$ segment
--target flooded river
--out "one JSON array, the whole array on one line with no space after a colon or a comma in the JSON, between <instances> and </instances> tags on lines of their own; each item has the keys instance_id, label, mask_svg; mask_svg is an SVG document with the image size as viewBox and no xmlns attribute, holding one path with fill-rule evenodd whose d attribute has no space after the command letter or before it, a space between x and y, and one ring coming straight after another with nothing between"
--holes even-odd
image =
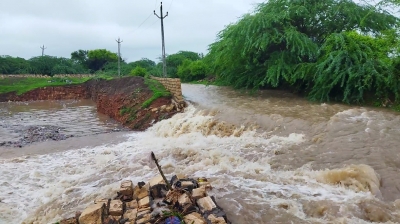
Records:
<instances>
[{"instance_id":1,"label":"flooded river","mask_svg":"<svg viewBox=\"0 0 400 224\"><path fill-rule=\"evenodd\" d=\"M156 175L157 170L148 166L149 151L154 151L168 176L178 173L208 177L214 187L212 192L220 206L224 208L233 223L400 223L400 182L399 169L400 119L397 113L386 110L334 104L315 104L287 93L276 91L263 91L250 95L222 87L183 84L183 96L191 103L185 112L158 123L144 132L112 132L104 131L115 128L114 124L106 122L107 118L95 113L94 106L82 105L78 102L67 104L56 102L29 103L0 103L1 124L0 141L19 139L18 132L11 132L28 125L57 125L70 135L76 136L62 141L44 141L14 149L0 147L0 198L0 223L53 223L64 217L73 216L76 210L81 210L97 197L113 197L122 179L130 179L136 182L145 181Z\"/></svg>"}]
</instances>

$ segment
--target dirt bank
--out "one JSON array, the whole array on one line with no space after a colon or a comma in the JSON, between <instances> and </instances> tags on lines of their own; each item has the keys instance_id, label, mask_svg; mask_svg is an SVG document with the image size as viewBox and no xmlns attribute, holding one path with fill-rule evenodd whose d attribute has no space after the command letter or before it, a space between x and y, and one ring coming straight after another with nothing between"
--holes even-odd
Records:
<instances>
[{"instance_id":1,"label":"dirt bank","mask_svg":"<svg viewBox=\"0 0 400 224\"><path fill-rule=\"evenodd\" d=\"M97 80L93 79L81 84L46 87L35 89L18 96L15 92L0 94L0 102L15 101L57 100L78 99L91 99L96 103L98 111L120 122L125 126L135 130L143 130L160 120L168 118L178 112L173 105L170 97L161 97L155 100L145 108L141 107L145 101L152 97L153 93L146 84L144 78L140 77L125 77L120 79L106 80L101 79Z\"/></svg>"}]
</instances>

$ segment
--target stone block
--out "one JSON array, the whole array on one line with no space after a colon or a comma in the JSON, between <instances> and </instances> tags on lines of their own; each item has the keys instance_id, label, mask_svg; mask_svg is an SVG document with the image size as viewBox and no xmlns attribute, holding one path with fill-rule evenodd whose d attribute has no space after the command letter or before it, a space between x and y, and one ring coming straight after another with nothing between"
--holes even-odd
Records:
<instances>
[{"instance_id":1,"label":"stone block","mask_svg":"<svg viewBox=\"0 0 400 224\"><path fill-rule=\"evenodd\" d=\"M224 218L222 217L216 217L214 214L210 214L207 218L211 223L212 224L227 224Z\"/></svg>"},{"instance_id":2,"label":"stone block","mask_svg":"<svg viewBox=\"0 0 400 224\"><path fill-rule=\"evenodd\" d=\"M205 224L207 223L205 219L198 213L196 212L194 212L189 214L185 216L184 217L184 221L185 223L196 224Z\"/></svg>"},{"instance_id":3,"label":"stone block","mask_svg":"<svg viewBox=\"0 0 400 224\"><path fill-rule=\"evenodd\" d=\"M137 221L136 219L136 224L143 224L149 222L151 219L151 214L145 214L144 216L140 218L138 217Z\"/></svg>"},{"instance_id":4,"label":"stone block","mask_svg":"<svg viewBox=\"0 0 400 224\"><path fill-rule=\"evenodd\" d=\"M182 181L181 184L182 188L194 188L194 183L191 181Z\"/></svg>"},{"instance_id":5,"label":"stone block","mask_svg":"<svg viewBox=\"0 0 400 224\"><path fill-rule=\"evenodd\" d=\"M158 184L165 184L164 180L161 175L159 175L153 178L149 181L149 185L150 187Z\"/></svg>"},{"instance_id":6,"label":"stone block","mask_svg":"<svg viewBox=\"0 0 400 224\"><path fill-rule=\"evenodd\" d=\"M109 216L104 219L103 224L119 224L119 221L120 217L117 217L109 215Z\"/></svg>"},{"instance_id":7,"label":"stone block","mask_svg":"<svg viewBox=\"0 0 400 224\"><path fill-rule=\"evenodd\" d=\"M207 196L206 190L205 186L201 186L201 187L193 189L192 192L192 198L196 200Z\"/></svg>"},{"instance_id":8,"label":"stone block","mask_svg":"<svg viewBox=\"0 0 400 224\"><path fill-rule=\"evenodd\" d=\"M204 186L207 191L213 190L212 189L212 187L210 183L206 181L204 182L198 182L199 187L200 187Z\"/></svg>"},{"instance_id":9,"label":"stone block","mask_svg":"<svg viewBox=\"0 0 400 224\"><path fill-rule=\"evenodd\" d=\"M147 214L151 213L151 208L149 207L143 209L139 209L137 213L137 217L140 218Z\"/></svg>"},{"instance_id":10,"label":"stone block","mask_svg":"<svg viewBox=\"0 0 400 224\"><path fill-rule=\"evenodd\" d=\"M207 196L208 197L204 197L199 199L198 198L196 202L200 209L203 213L207 211L211 211L213 209L217 207L213 200L212 201L211 197Z\"/></svg>"},{"instance_id":11,"label":"stone block","mask_svg":"<svg viewBox=\"0 0 400 224\"><path fill-rule=\"evenodd\" d=\"M128 180L125 180L121 182L120 189L120 193L125 196L132 196L133 192L133 185L132 181Z\"/></svg>"},{"instance_id":12,"label":"stone block","mask_svg":"<svg viewBox=\"0 0 400 224\"><path fill-rule=\"evenodd\" d=\"M129 202L126 202L126 209L134 209L138 208L138 204L137 200L133 200Z\"/></svg>"},{"instance_id":13,"label":"stone block","mask_svg":"<svg viewBox=\"0 0 400 224\"><path fill-rule=\"evenodd\" d=\"M133 199L137 199L139 200L143 198L148 196L149 195L148 188L144 186L142 187L141 187L137 185L134 189L133 198Z\"/></svg>"},{"instance_id":14,"label":"stone block","mask_svg":"<svg viewBox=\"0 0 400 224\"><path fill-rule=\"evenodd\" d=\"M136 220L137 214L138 213L137 209L130 209L126 210L126 211L123 216L124 219L128 219L129 221L134 222Z\"/></svg>"},{"instance_id":15,"label":"stone block","mask_svg":"<svg viewBox=\"0 0 400 224\"><path fill-rule=\"evenodd\" d=\"M82 213L79 218L79 223L82 224L102 224L103 222L103 216L105 212L105 207L104 203L100 203L98 204L94 204L87 207Z\"/></svg>"},{"instance_id":16,"label":"stone block","mask_svg":"<svg viewBox=\"0 0 400 224\"><path fill-rule=\"evenodd\" d=\"M140 208L149 207L150 205L150 197L148 196L146 197L145 197L139 200L138 204L138 208Z\"/></svg>"},{"instance_id":17,"label":"stone block","mask_svg":"<svg viewBox=\"0 0 400 224\"><path fill-rule=\"evenodd\" d=\"M119 200L111 200L110 203L109 214L113 216L121 216L123 213L123 202Z\"/></svg>"},{"instance_id":18,"label":"stone block","mask_svg":"<svg viewBox=\"0 0 400 224\"><path fill-rule=\"evenodd\" d=\"M109 199L101 198L103 199L96 199L94 200L94 204L101 204L101 203L105 204L106 207L108 207Z\"/></svg>"},{"instance_id":19,"label":"stone block","mask_svg":"<svg viewBox=\"0 0 400 224\"><path fill-rule=\"evenodd\" d=\"M178 199L179 204L183 206L184 205L189 204L193 203L192 202L189 195L187 193L183 193Z\"/></svg>"}]
</instances>

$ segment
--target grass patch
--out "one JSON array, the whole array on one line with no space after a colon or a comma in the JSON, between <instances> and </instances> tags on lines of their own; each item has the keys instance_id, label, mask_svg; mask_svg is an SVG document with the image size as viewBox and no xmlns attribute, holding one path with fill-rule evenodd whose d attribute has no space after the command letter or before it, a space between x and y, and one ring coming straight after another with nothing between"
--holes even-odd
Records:
<instances>
[{"instance_id":1,"label":"grass patch","mask_svg":"<svg viewBox=\"0 0 400 224\"><path fill-rule=\"evenodd\" d=\"M20 95L34 89L50 86L60 86L74 84L79 84L83 83L87 81L92 78L87 77L83 78L50 78L52 77L46 78L22 78L14 77L10 78L0 79L0 94L12 92L16 92L18 96Z\"/></svg>"},{"instance_id":2,"label":"grass patch","mask_svg":"<svg viewBox=\"0 0 400 224\"><path fill-rule=\"evenodd\" d=\"M167 97L171 96L171 93L165 89L165 88L161 83L156 80L145 78L145 83L153 93L152 97L147 100L142 104L142 108L146 108L151 105L152 102L157 99L161 97Z\"/></svg>"}]
</instances>

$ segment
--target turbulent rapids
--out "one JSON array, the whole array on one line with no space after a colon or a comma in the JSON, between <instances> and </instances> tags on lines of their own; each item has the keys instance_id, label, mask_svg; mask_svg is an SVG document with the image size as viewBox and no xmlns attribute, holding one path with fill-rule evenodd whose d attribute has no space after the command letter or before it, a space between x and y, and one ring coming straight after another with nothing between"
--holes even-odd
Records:
<instances>
[{"instance_id":1,"label":"turbulent rapids","mask_svg":"<svg viewBox=\"0 0 400 224\"><path fill-rule=\"evenodd\" d=\"M156 152L168 179L172 174L183 173L193 176L207 176L214 187L210 194L215 195L219 205L224 208L232 223L372 223L377 222L400 223L400 179L398 175L400 159L397 151L400 119L397 114L388 111L339 105L313 104L285 93L273 92L261 92L253 96L220 87L207 87L199 85L183 85L183 94L191 103L184 112L162 121L143 132L123 132L103 134L101 138L96 138L96 144L88 144L95 137L89 136L75 139L76 143L71 147L53 150L54 142L45 142L27 147L24 152L11 152L0 159L0 223L53 223L70 216L82 209L99 197L112 197L122 180L129 179L135 182L149 179L157 174L157 170L149 166L148 157L150 151ZM31 149L39 146L43 148L40 152L27 155ZM70 144L68 139L56 144Z\"/></svg>"}]
</instances>

